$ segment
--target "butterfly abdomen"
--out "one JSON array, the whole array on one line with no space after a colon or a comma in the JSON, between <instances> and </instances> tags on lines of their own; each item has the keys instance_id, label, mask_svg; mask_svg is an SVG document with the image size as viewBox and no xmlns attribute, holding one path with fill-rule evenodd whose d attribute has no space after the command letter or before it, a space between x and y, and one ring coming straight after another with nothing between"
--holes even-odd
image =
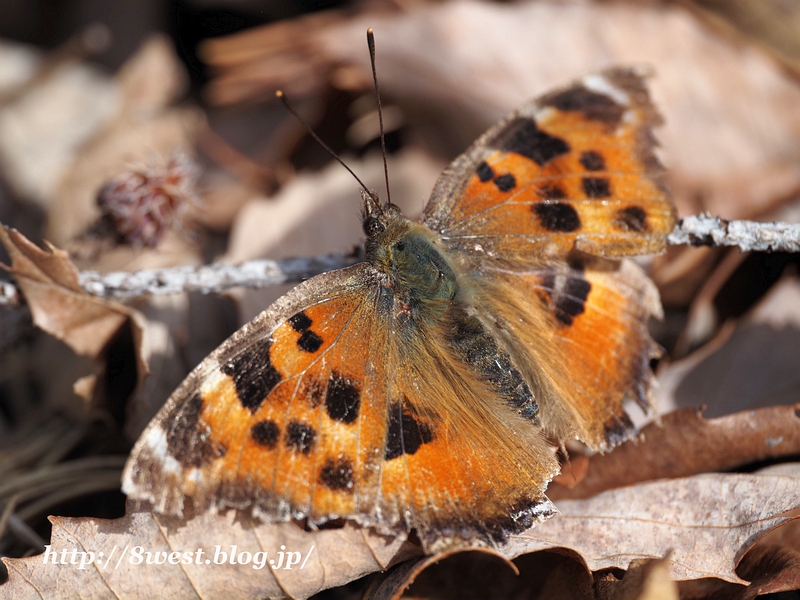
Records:
<instances>
[{"instance_id":1,"label":"butterfly abdomen","mask_svg":"<svg viewBox=\"0 0 800 600\"><path fill-rule=\"evenodd\" d=\"M449 345L458 358L466 363L480 375L483 380L519 414L528 419L536 420L538 407L531 389L518 370L514 367L508 354L499 348L496 341L483 325L477 317L468 315L462 307L454 304L448 315L449 326L447 334Z\"/></svg>"}]
</instances>

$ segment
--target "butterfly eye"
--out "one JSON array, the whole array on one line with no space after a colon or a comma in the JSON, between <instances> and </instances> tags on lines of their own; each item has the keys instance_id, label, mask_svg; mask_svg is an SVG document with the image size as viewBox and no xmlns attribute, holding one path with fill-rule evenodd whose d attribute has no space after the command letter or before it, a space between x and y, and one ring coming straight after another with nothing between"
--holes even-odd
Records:
<instances>
[{"instance_id":1,"label":"butterfly eye","mask_svg":"<svg viewBox=\"0 0 800 600\"><path fill-rule=\"evenodd\" d=\"M377 218L373 217L369 217L363 221L362 227L364 232L367 236L371 238L376 236L384 231L385 227Z\"/></svg>"},{"instance_id":2,"label":"butterfly eye","mask_svg":"<svg viewBox=\"0 0 800 600\"><path fill-rule=\"evenodd\" d=\"M395 245L395 249L400 252L404 251L405 247L405 244L402 242L397 242Z\"/></svg>"}]
</instances>

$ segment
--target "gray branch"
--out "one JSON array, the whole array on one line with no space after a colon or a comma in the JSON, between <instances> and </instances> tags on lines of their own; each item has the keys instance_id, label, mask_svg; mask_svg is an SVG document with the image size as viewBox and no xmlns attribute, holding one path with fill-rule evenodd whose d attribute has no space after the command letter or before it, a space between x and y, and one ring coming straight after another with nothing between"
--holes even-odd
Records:
<instances>
[{"instance_id":1,"label":"gray branch","mask_svg":"<svg viewBox=\"0 0 800 600\"><path fill-rule=\"evenodd\" d=\"M738 246L742 251L785 252L795 253L800 252L800 224L755 222L751 221L731 221L706 215L684 217L666 240L669 245L719 246Z\"/></svg>"},{"instance_id":2,"label":"gray branch","mask_svg":"<svg viewBox=\"0 0 800 600\"><path fill-rule=\"evenodd\" d=\"M262 288L285 283L296 283L320 273L349 266L359 260L355 256L327 255L278 261L266 260L249 261L238 265L218 264L195 267L183 267L132 272L114 272L110 273L82 272L80 276L83 287L90 294L101 297L120 299L156 294L170 294L191 291L206 293L217 293L233 287ZM737 246L744 251L789 252L800 252L800 224L768 223L745 221L730 221L706 215L684 217L668 237L668 245ZM13 283L0 282L0 305L14 305L19 303L19 292Z\"/></svg>"},{"instance_id":3,"label":"gray branch","mask_svg":"<svg viewBox=\"0 0 800 600\"><path fill-rule=\"evenodd\" d=\"M171 294L189 291L208 293L217 293L233 287L262 288L287 283L296 283L320 273L342 268L359 262L357 257L337 255L315 256L278 261L268 260L256 260L234 265L220 263L204 266L146 270L131 273L123 272L114 272L103 274L87 271L80 274L81 284L88 293L102 297L111 297L120 299L152 294Z\"/></svg>"}]
</instances>

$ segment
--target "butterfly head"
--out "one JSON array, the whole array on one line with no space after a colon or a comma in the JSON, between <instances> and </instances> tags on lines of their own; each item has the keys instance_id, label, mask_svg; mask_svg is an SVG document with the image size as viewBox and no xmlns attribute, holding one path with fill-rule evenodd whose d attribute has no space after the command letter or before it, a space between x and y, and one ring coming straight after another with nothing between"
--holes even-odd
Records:
<instances>
[{"instance_id":1,"label":"butterfly head","mask_svg":"<svg viewBox=\"0 0 800 600\"><path fill-rule=\"evenodd\" d=\"M365 247L368 260L372 263L377 248L387 236L387 231L395 229L392 225L399 220L406 220L396 205L389 203L381 203L376 193L362 188L361 192L363 205L362 210L362 228L367 238Z\"/></svg>"}]
</instances>

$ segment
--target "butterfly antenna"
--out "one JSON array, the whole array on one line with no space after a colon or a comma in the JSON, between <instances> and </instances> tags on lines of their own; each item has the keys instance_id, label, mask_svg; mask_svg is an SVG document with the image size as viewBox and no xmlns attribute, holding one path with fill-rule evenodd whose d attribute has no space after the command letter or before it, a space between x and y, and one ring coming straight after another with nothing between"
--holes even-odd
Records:
<instances>
[{"instance_id":1,"label":"butterfly antenna","mask_svg":"<svg viewBox=\"0 0 800 600\"><path fill-rule=\"evenodd\" d=\"M374 85L378 109L380 132L380 136L384 169L387 198L387 206L391 206L387 158L382 110L377 77L375 55L376 57L374 35L372 28L367 29L367 37L371 63Z\"/></svg>"},{"instance_id":2,"label":"butterfly antenna","mask_svg":"<svg viewBox=\"0 0 800 600\"><path fill-rule=\"evenodd\" d=\"M306 129L311 136L336 160L351 174L366 193L379 205L378 199L375 196L349 166L322 140L304 120L299 114L291 105L285 95L281 90L276 90L276 97L281 100L286 108Z\"/></svg>"}]
</instances>

